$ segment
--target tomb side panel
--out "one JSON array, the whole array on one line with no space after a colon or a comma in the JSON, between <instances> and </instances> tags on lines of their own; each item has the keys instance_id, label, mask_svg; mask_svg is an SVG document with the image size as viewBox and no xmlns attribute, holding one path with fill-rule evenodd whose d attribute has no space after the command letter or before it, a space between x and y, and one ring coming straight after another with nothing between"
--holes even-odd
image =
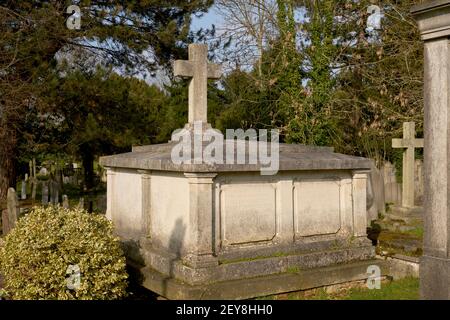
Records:
<instances>
[{"instance_id":1,"label":"tomb side panel","mask_svg":"<svg viewBox=\"0 0 450 320\"><path fill-rule=\"evenodd\" d=\"M191 228L189 217L189 187L188 180L182 174L174 173L163 173L153 172L151 179L151 194L150 201L151 205L149 222L150 221L149 233L151 241L154 246L164 248L177 255L180 255L188 251L191 242L189 237Z\"/></svg>"},{"instance_id":2,"label":"tomb side panel","mask_svg":"<svg viewBox=\"0 0 450 320\"><path fill-rule=\"evenodd\" d=\"M296 238L316 236L322 236L336 234L340 231L342 222L341 213L345 206L342 205L341 188L341 183L340 178L323 178L319 177L315 178L298 176L294 183L293 197L294 201L294 225Z\"/></svg>"},{"instance_id":3,"label":"tomb side panel","mask_svg":"<svg viewBox=\"0 0 450 320\"><path fill-rule=\"evenodd\" d=\"M272 242L277 238L279 227L279 219L277 209L277 184L263 181L257 178L236 178L221 184L218 198L219 202L218 206L219 210L220 230L220 242L222 247L237 246L257 244Z\"/></svg>"},{"instance_id":4,"label":"tomb side panel","mask_svg":"<svg viewBox=\"0 0 450 320\"><path fill-rule=\"evenodd\" d=\"M111 212L112 218L117 234L124 239L129 239L138 240L141 234L142 214L142 193L141 176L137 171L133 170L116 169L114 174L113 181L111 204L112 208Z\"/></svg>"}]
</instances>

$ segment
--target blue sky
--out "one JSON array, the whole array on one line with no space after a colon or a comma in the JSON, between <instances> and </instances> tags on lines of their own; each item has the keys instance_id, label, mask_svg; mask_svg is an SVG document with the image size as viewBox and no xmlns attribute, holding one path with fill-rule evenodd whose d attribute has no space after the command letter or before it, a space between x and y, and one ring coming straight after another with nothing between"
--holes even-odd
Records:
<instances>
[{"instance_id":1,"label":"blue sky","mask_svg":"<svg viewBox=\"0 0 450 320\"><path fill-rule=\"evenodd\" d=\"M198 30L201 28L210 28L213 24L217 26L221 23L222 19L215 11L215 9L213 5L206 14L199 18L194 16L192 21L191 30L194 31Z\"/></svg>"}]
</instances>

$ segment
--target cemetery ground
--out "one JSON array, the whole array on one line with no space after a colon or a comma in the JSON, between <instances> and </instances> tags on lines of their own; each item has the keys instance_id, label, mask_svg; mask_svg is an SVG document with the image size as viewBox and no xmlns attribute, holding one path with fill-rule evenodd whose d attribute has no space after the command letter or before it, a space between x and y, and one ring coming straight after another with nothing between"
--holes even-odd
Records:
<instances>
[{"instance_id":1,"label":"cemetery ground","mask_svg":"<svg viewBox=\"0 0 450 320\"><path fill-rule=\"evenodd\" d=\"M399 258L417 263L422 253L423 229L423 221L420 211L406 218L397 216L392 213L391 204L386 204L386 215L380 215L379 219L372 222L371 227L368 228L368 236L376 247L376 251L379 257L390 258ZM269 296L260 298L270 300L419 300L419 279L416 277L406 277L401 279L393 281L392 279L386 278L381 282L381 289L368 289L365 281L361 281L315 289Z\"/></svg>"},{"instance_id":2,"label":"cemetery ground","mask_svg":"<svg viewBox=\"0 0 450 320\"><path fill-rule=\"evenodd\" d=\"M376 248L378 254L384 256L405 255L413 258L417 258L421 256L423 251L422 249L423 235L424 230L422 217L423 209L419 209L416 213L410 214L406 217L404 217L393 214L388 204L385 216L380 214L379 218L371 223L371 227L368 228L368 236L377 247Z\"/></svg>"},{"instance_id":3,"label":"cemetery ground","mask_svg":"<svg viewBox=\"0 0 450 320\"><path fill-rule=\"evenodd\" d=\"M365 281L347 284L331 286L324 288L319 288L305 291L288 293L259 298L262 300L419 300L419 278L408 277L399 280L393 281L389 279L385 279L382 281L380 289L367 289Z\"/></svg>"}]
</instances>

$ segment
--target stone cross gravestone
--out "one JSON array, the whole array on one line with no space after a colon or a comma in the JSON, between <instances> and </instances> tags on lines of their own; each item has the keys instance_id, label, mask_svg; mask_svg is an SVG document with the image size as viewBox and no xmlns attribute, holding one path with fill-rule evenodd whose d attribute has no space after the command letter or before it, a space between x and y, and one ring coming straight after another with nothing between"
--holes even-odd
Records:
<instances>
[{"instance_id":1,"label":"stone cross gravestone","mask_svg":"<svg viewBox=\"0 0 450 320\"><path fill-rule=\"evenodd\" d=\"M450 299L450 152L450 122L449 118L450 110L450 4L449 0L437 0L426 2L415 6L410 10L417 21L424 45L424 115L425 145L424 174L425 178L424 229L423 255L420 260L420 291L422 299Z\"/></svg>"},{"instance_id":2,"label":"stone cross gravestone","mask_svg":"<svg viewBox=\"0 0 450 320\"><path fill-rule=\"evenodd\" d=\"M69 209L69 202L68 197L67 195L63 195L62 198L62 207L66 209Z\"/></svg>"},{"instance_id":3,"label":"stone cross gravestone","mask_svg":"<svg viewBox=\"0 0 450 320\"><path fill-rule=\"evenodd\" d=\"M405 208L414 208L415 180L415 148L424 148L424 139L415 139L415 122L405 122L403 125L403 139L392 139L392 148L400 148L404 149L403 156L402 191L402 206Z\"/></svg>"},{"instance_id":4,"label":"stone cross gravestone","mask_svg":"<svg viewBox=\"0 0 450 320\"><path fill-rule=\"evenodd\" d=\"M195 122L199 121L206 124L207 122L207 79L219 79L222 73L219 65L208 63L207 58L207 47L200 44L191 44L189 47L189 60L177 60L174 64L174 75L191 78L189 86L189 105L188 120L191 125Z\"/></svg>"}]
</instances>

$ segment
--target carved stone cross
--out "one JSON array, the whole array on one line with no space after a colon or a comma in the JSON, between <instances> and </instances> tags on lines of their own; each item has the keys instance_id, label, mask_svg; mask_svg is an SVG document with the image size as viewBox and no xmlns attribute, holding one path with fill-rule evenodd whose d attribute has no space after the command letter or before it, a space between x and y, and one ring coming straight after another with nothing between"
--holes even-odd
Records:
<instances>
[{"instance_id":1,"label":"carved stone cross","mask_svg":"<svg viewBox=\"0 0 450 320\"><path fill-rule=\"evenodd\" d=\"M189 44L189 60L177 60L174 64L174 75L177 76L192 78L189 85L189 113L188 120L191 125L198 121L207 124L207 79L219 79L222 73L220 65L208 63L207 58L207 53L208 49L207 45L199 44Z\"/></svg>"},{"instance_id":2,"label":"carved stone cross","mask_svg":"<svg viewBox=\"0 0 450 320\"><path fill-rule=\"evenodd\" d=\"M415 170L414 166L415 162L415 148L424 148L424 139L415 139L415 122L404 122L403 125L403 139L392 139L392 148L404 148L403 159L403 166L402 189L402 206L406 208L410 208L414 207L414 187L415 183L414 180Z\"/></svg>"}]
</instances>

